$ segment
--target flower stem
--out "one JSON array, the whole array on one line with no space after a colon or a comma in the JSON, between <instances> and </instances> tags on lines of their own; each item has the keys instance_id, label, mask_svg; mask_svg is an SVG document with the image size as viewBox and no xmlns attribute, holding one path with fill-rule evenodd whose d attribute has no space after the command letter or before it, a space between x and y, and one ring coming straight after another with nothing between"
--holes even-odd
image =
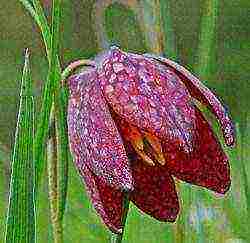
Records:
<instances>
[{"instance_id":1,"label":"flower stem","mask_svg":"<svg viewBox=\"0 0 250 243\"><path fill-rule=\"evenodd\" d=\"M129 194L127 193L125 193L123 203L123 207L122 224L122 232L119 234L113 234L111 238L111 243L120 243L122 242L124 230L125 226L128 213L129 207Z\"/></svg>"},{"instance_id":2,"label":"flower stem","mask_svg":"<svg viewBox=\"0 0 250 243\"><path fill-rule=\"evenodd\" d=\"M56 243L62 243L63 241L62 227L62 223L60 219L59 220L58 207L59 202L58 187L58 171L57 152L57 142L55 130L55 125L54 110L52 109L51 117L50 122L51 126L50 127L50 137L48 141L47 148L47 153L48 173L49 195L50 207L51 215L51 219L53 231L53 235L54 241Z\"/></svg>"},{"instance_id":3,"label":"flower stem","mask_svg":"<svg viewBox=\"0 0 250 243\"><path fill-rule=\"evenodd\" d=\"M66 67L62 73L62 80L64 80L76 69L81 66L94 66L95 68L95 62L91 60L87 59L82 59L75 61L71 63Z\"/></svg>"}]
</instances>

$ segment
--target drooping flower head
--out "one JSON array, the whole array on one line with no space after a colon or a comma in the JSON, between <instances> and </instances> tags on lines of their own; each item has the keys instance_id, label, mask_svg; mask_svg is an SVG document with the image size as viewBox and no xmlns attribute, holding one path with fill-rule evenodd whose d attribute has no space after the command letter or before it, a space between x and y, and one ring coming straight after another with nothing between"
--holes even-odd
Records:
<instances>
[{"instance_id":1,"label":"drooping flower head","mask_svg":"<svg viewBox=\"0 0 250 243\"><path fill-rule=\"evenodd\" d=\"M68 110L68 122L70 145L75 164L81 176L84 180L86 188L94 206L104 222L113 232L120 232L122 228L121 219L123 211L123 202L124 192L129 193L130 200L144 212L161 221L175 221L179 211L179 205L173 177L193 184L202 186L219 193L225 193L230 187L230 176L228 159L211 127L196 105L196 100L208 107L219 121L226 144L230 146L234 144L234 131L232 123L224 108L216 96L186 69L169 59L148 55L141 55L123 52L118 47L114 47L95 58L95 65L80 73L70 77L68 83L70 94Z\"/></svg>"}]
</instances>

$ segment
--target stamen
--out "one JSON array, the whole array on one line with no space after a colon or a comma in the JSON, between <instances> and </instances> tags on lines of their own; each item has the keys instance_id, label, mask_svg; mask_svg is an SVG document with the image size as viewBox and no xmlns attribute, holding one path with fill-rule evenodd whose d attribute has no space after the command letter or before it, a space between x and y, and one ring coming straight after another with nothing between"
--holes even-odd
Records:
<instances>
[{"instance_id":1,"label":"stamen","mask_svg":"<svg viewBox=\"0 0 250 243\"><path fill-rule=\"evenodd\" d=\"M150 145L153 149L153 154L155 158L161 165L165 165L166 162L164 157L161 144L158 138L155 136L149 133L146 133L145 131L144 136L147 140Z\"/></svg>"},{"instance_id":2,"label":"stamen","mask_svg":"<svg viewBox=\"0 0 250 243\"><path fill-rule=\"evenodd\" d=\"M151 158L142 150L139 150L138 147L134 146L134 143L132 143L133 146L138 155L140 155L143 161L152 166L155 166L155 164Z\"/></svg>"},{"instance_id":3,"label":"stamen","mask_svg":"<svg viewBox=\"0 0 250 243\"><path fill-rule=\"evenodd\" d=\"M144 150L144 146L143 137L139 130L135 127L131 125L129 125L128 130L129 130L128 135L130 141L133 147L137 153L142 159L143 161L152 166L156 165L155 164L151 158L146 154Z\"/></svg>"}]
</instances>

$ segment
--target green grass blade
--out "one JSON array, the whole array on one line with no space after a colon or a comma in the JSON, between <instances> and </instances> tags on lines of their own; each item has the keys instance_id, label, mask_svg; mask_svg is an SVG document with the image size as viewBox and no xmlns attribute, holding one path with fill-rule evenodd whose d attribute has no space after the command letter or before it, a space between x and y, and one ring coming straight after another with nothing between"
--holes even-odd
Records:
<instances>
[{"instance_id":1,"label":"green grass blade","mask_svg":"<svg viewBox=\"0 0 250 243\"><path fill-rule=\"evenodd\" d=\"M55 119L56 125L57 143L58 175L58 203L59 203L58 207L59 219L62 220L64 212L66 200L68 177L68 157L69 155L68 142L66 108L66 93L65 89L61 88L61 74L58 69L57 62L57 55L59 48L59 33L60 29L61 7L61 0L53 0L52 29L52 40L51 44L52 48L51 65L54 68L51 70L51 74L54 79L55 86Z\"/></svg>"},{"instance_id":2,"label":"green grass blade","mask_svg":"<svg viewBox=\"0 0 250 243\"><path fill-rule=\"evenodd\" d=\"M50 30L44 13L40 2L39 0L33 0L33 6L29 0L19 0L25 8L31 15L41 30L42 35L44 40L46 51L48 54L50 51Z\"/></svg>"},{"instance_id":3,"label":"green grass blade","mask_svg":"<svg viewBox=\"0 0 250 243\"><path fill-rule=\"evenodd\" d=\"M57 61L57 54L59 51L59 39L61 7L61 0L54 0L52 10L52 20L51 43L51 48L52 48L50 60L51 60L49 68L49 78L54 85L55 114L56 136L57 168L58 173L57 176L57 182L55 182L57 185L57 218L58 222L53 226L56 227L61 224L63 217L65 207L66 199L67 188L68 174L68 153L69 155L68 146L67 125L66 121L65 100L65 91L60 87L61 75L58 68Z\"/></svg>"},{"instance_id":4,"label":"green grass blade","mask_svg":"<svg viewBox=\"0 0 250 243\"><path fill-rule=\"evenodd\" d=\"M44 157L45 153L45 145L49 127L49 121L53 100L53 93L55 100L55 109L57 138L58 140L57 145L59 173L59 205L60 210L59 211L60 217L62 220L65 206L67 190L68 172L68 159L69 153L68 144L67 125L66 121L67 93L65 88L60 88L61 72L58 56L59 34L59 29L60 9L61 1L54 1L52 13L52 28L51 32L40 1L38 0L33 0L33 7L28 1L20 0L35 20L41 31L45 45L49 64L49 72L47 81L45 84L43 95L41 113L35 138L35 155L36 167L35 174L36 190L45 166L45 161Z\"/></svg>"},{"instance_id":5,"label":"green grass blade","mask_svg":"<svg viewBox=\"0 0 250 243\"><path fill-rule=\"evenodd\" d=\"M34 143L34 147L35 169L35 189L37 192L38 185L45 166L45 162L44 158L45 152L45 145L49 127L49 119L52 105L53 93L53 80L48 76L47 81L44 86L41 110L38 121L37 130L35 136ZM47 56L49 64L51 59L52 54L50 50L51 50L51 35L49 27L44 13L41 4L39 0L33 0L34 8L28 0L20 0L20 1L32 16L39 27L41 31L46 48ZM59 73L60 68L58 60L57 61L57 68Z\"/></svg>"},{"instance_id":6,"label":"green grass blade","mask_svg":"<svg viewBox=\"0 0 250 243\"><path fill-rule=\"evenodd\" d=\"M59 199L58 203L59 203L58 207L59 213L59 218L62 222L65 209L66 200L67 196L68 178L68 172L69 150L68 140L67 129L67 122L66 113L64 109L64 95L63 91L60 91L58 95L56 95L56 103L55 101L56 107L55 115L56 117L56 123L57 145L57 150L58 156L57 154L58 162L58 193Z\"/></svg>"},{"instance_id":7,"label":"green grass blade","mask_svg":"<svg viewBox=\"0 0 250 243\"><path fill-rule=\"evenodd\" d=\"M244 149L245 139L245 133L239 128L239 124L236 124L236 128L237 140L240 144L239 149L239 159L240 173L242 178L243 184L243 188L245 196L246 202L246 206L248 220L250 217L250 190L248 181L248 177L246 168L245 163Z\"/></svg>"},{"instance_id":8,"label":"green grass blade","mask_svg":"<svg viewBox=\"0 0 250 243\"><path fill-rule=\"evenodd\" d=\"M207 0L206 2L205 0L205 5L203 14L201 22L201 31L199 37L198 49L197 54L197 61L195 64L195 71L201 76L199 77L205 78L209 75L212 55L213 54L212 52L214 45L213 45L216 38L216 27L218 15L219 5L219 0Z\"/></svg>"},{"instance_id":9,"label":"green grass blade","mask_svg":"<svg viewBox=\"0 0 250 243\"><path fill-rule=\"evenodd\" d=\"M162 19L163 35L164 42L164 46L163 50L165 55L169 58L173 60L176 60L178 55L177 53L177 49L175 41L175 36L172 22L172 18L170 6L170 1L162 0L160 0L160 7Z\"/></svg>"},{"instance_id":10,"label":"green grass blade","mask_svg":"<svg viewBox=\"0 0 250 243\"><path fill-rule=\"evenodd\" d=\"M21 93L19 111L15 138L15 142L12 163L12 170L10 190L8 214L6 225L6 243L30 243L35 242L35 217L34 194L34 163L33 152L34 104L32 93L32 83L30 75L28 50L26 51L25 58L25 63L23 71Z\"/></svg>"}]
</instances>

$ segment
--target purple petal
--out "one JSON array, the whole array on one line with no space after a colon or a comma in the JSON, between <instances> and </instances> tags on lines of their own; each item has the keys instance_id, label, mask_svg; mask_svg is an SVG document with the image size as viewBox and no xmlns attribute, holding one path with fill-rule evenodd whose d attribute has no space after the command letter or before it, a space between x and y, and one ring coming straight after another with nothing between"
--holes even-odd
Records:
<instances>
[{"instance_id":1,"label":"purple petal","mask_svg":"<svg viewBox=\"0 0 250 243\"><path fill-rule=\"evenodd\" d=\"M114 111L128 122L140 128L155 134L161 138L173 140L174 139L178 140L185 150L192 150L192 134L195 126L194 121L194 108L191 100L192 98L187 89L180 79L175 73L165 66L142 56L123 52L117 48L109 50L99 61L98 74L101 88L106 99Z\"/></svg>"},{"instance_id":2,"label":"purple petal","mask_svg":"<svg viewBox=\"0 0 250 243\"><path fill-rule=\"evenodd\" d=\"M168 67L171 67L177 74L185 84L189 90L193 97L194 97L201 102L209 107L211 111L212 111L219 121L222 129L225 141L228 146L234 145L235 141L235 137L234 126L225 109L221 103L218 99L205 85L200 82L200 80L193 75L186 69L180 65L166 58L156 56L148 54L144 56L153 58L163 63Z\"/></svg>"},{"instance_id":3,"label":"purple petal","mask_svg":"<svg viewBox=\"0 0 250 243\"><path fill-rule=\"evenodd\" d=\"M228 159L220 144L211 127L202 114L197 108L196 111L196 127L195 146L194 150L191 154L187 154L177 150L172 144L172 146L168 143L162 143L165 156L167 162L165 166L169 170L171 174L179 179L183 180L190 183L202 186L215 191L219 193L226 193L230 187L231 182L230 179L230 168L229 164Z\"/></svg>"},{"instance_id":4,"label":"purple petal","mask_svg":"<svg viewBox=\"0 0 250 243\"><path fill-rule=\"evenodd\" d=\"M121 233L122 229L122 224L123 198L124 194L119 190L112 188L103 181L103 179L99 177L94 175L88 168L84 163L81 168L78 169L81 176L84 180L86 188L88 194L91 199L93 205L97 212L101 217L103 222L109 227L109 229L115 233ZM80 160L78 164L81 164Z\"/></svg>"},{"instance_id":5,"label":"purple petal","mask_svg":"<svg viewBox=\"0 0 250 243\"><path fill-rule=\"evenodd\" d=\"M68 108L68 126L71 151L75 158L80 158L75 160L76 166L80 169L85 163L93 173L103 178L106 182L115 187L125 190L132 190L132 178L126 153L120 136L113 120L110 115L108 107L97 84L95 71L80 74L74 78L78 78L81 85L77 85L78 88L74 88L74 92L71 92Z\"/></svg>"}]
</instances>

